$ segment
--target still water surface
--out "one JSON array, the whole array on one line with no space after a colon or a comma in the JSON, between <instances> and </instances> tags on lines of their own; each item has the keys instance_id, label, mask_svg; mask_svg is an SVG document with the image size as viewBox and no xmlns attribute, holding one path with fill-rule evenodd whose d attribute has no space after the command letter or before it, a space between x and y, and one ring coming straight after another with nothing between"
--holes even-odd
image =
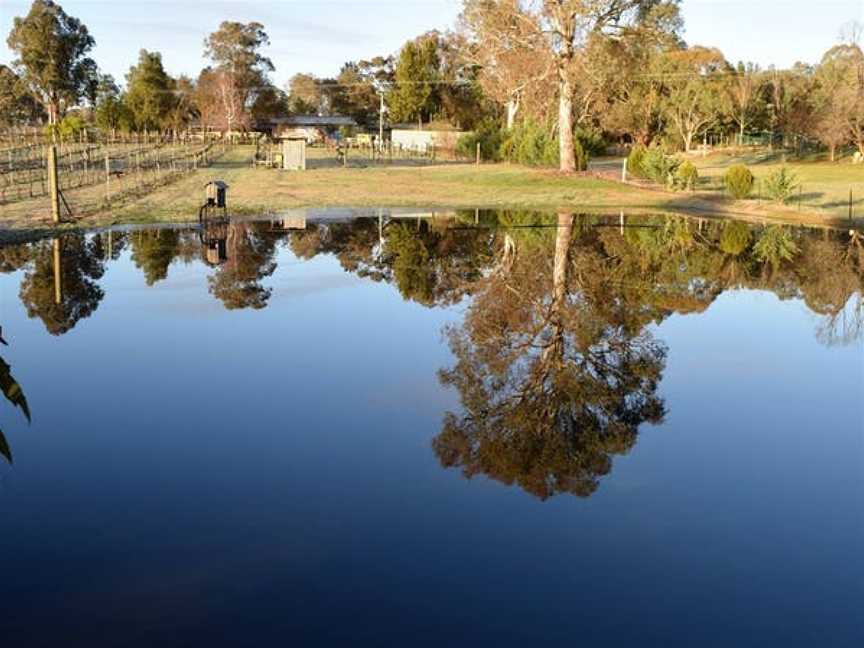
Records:
<instances>
[{"instance_id":1,"label":"still water surface","mask_svg":"<svg viewBox=\"0 0 864 648\"><path fill-rule=\"evenodd\" d=\"M659 216L610 220L580 215L472 211L437 215L212 223L201 231L191 227L105 231L0 248L0 310L3 399L0 403L0 590L4 646L220 646L309 645L864 646L864 305L864 240L855 235Z\"/></svg>"}]
</instances>

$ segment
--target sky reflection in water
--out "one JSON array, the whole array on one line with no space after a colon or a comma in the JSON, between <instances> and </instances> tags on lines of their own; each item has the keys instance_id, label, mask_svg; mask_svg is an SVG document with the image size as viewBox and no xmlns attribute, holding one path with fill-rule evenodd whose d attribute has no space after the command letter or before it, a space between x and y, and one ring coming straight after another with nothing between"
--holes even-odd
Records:
<instances>
[{"instance_id":1,"label":"sky reflection in water","mask_svg":"<svg viewBox=\"0 0 864 648\"><path fill-rule=\"evenodd\" d=\"M184 227L78 234L0 249L3 401L0 485L4 576L0 591L12 646L92 639L95 626L111 645L266 645L274 642L407 644L766 645L860 645L864 630L858 609L864 590L861 548L864 537L862 288L864 284L864 240L855 235L672 217L606 218L568 214L472 211L421 217L330 220L211 223L204 231Z\"/></svg>"}]
</instances>

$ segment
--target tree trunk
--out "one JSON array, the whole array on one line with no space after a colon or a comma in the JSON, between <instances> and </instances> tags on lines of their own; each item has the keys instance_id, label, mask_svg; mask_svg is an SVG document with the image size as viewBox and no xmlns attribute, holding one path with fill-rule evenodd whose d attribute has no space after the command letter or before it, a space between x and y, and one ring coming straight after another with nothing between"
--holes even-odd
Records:
<instances>
[{"instance_id":1,"label":"tree trunk","mask_svg":"<svg viewBox=\"0 0 864 648\"><path fill-rule=\"evenodd\" d=\"M744 121L743 118L740 122L739 133L739 147L743 146L744 130L745 130L744 125Z\"/></svg>"},{"instance_id":2,"label":"tree trunk","mask_svg":"<svg viewBox=\"0 0 864 648\"><path fill-rule=\"evenodd\" d=\"M507 117L506 126L507 130L511 130L515 124L515 120L519 107L519 102L518 95L513 94L507 104Z\"/></svg>"},{"instance_id":3,"label":"tree trunk","mask_svg":"<svg viewBox=\"0 0 864 648\"><path fill-rule=\"evenodd\" d=\"M551 336L541 356L541 361L548 371L555 363L560 362L564 348L563 339L563 310L566 303L567 293L567 278L569 266L569 255L574 217L572 213L558 213L553 271L552 299L549 314L549 324L551 328Z\"/></svg>"},{"instance_id":4,"label":"tree trunk","mask_svg":"<svg viewBox=\"0 0 864 648\"><path fill-rule=\"evenodd\" d=\"M692 140L694 135L691 131L684 134L683 140L684 138L685 152L688 153L691 151L692 144Z\"/></svg>"},{"instance_id":5,"label":"tree trunk","mask_svg":"<svg viewBox=\"0 0 864 648\"><path fill-rule=\"evenodd\" d=\"M570 174L576 170L573 136L573 104L571 84L566 77L566 70L562 69L559 73L559 116L558 120L559 136L559 142L560 172Z\"/></svg>"},{"instance_id":6,"label":"tree trunk","mask_svg":"<svg viewBox=\"0 0 864 648\"><path fill-rule=\"evenodd\" d=\"M566 284L569 253L574 217L572 213L563 212L558 214L553 272L553 286L552 307L553 311L560 309L566 296Z\"/></svg>"}]
</instances>

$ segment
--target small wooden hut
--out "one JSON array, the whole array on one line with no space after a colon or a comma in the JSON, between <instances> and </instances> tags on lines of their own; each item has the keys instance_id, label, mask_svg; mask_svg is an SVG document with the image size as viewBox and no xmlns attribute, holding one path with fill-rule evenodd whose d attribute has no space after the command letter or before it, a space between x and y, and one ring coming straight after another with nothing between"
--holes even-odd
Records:
<instances>
[{"instance_id":1,"label":"small wooden hut","mask_svg":"<svg viewBox=\"0 0 864 648\"><path fill-rule=\"evenodd\" d=\"M287 170L306 170L306 137L301 134L295 134L287 132L280 137L282 153L282 169Z\"/></svg>"}]
</instances>

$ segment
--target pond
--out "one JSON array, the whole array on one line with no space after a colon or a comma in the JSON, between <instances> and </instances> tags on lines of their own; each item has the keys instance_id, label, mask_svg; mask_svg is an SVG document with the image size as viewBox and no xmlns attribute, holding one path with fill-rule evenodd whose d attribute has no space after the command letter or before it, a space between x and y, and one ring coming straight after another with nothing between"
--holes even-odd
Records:
<instances>
[{"instance_id":1,"label":"pond","mask_svg":"<svg viewBox=\"0 0 864 648\"><path fill-rule=\"evenodd\" d=\"M0 247L1 398L0 403L0 550L4 645L222 646L315 645L861 646L864 639L864 339L864 239L859 234L670 216L615 216L478 211L417 213L383 211L288 214L267 221L209 220L202 226L113 229Z\"/></svg>"}]
</instances>

